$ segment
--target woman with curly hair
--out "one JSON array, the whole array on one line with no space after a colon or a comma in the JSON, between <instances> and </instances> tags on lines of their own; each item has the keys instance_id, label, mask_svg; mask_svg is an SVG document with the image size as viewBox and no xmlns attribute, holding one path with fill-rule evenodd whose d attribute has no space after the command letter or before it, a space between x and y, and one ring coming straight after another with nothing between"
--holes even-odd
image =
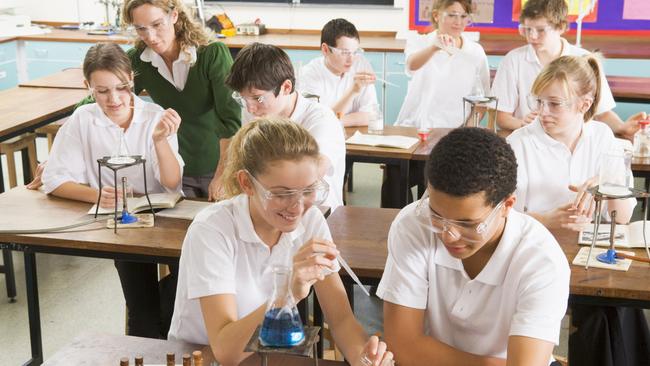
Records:
<instances>
[{"instance_id":1,"label":"woman with curly hair","mask_svg":"<svg viewBox=\"0 0 650 366\"><path fill-rule=\"evenodd\" d=\"M229 49L222 42L212 42L210 34L193 17L181 0L126 0L122 10L123 25L134 29L136 36L135 47L128 52L135 74L135 94L146 90L156 104L176 110L184 121L178 132L180 153L186 163L183 181L183 190L186 196L216 198L221 187L220 178L223 165L219 156L224 156L230 139L240 127L241 109L231 96L232 91L225 85L224 81L233 61Z\"/></svg>"}]
</instances>

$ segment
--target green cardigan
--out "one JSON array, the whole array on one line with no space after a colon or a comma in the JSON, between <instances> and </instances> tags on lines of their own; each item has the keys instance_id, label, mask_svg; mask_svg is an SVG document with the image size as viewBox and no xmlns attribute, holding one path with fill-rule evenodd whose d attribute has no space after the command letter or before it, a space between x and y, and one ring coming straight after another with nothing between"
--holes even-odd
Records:
<instances>
[{"instance_id":1,"label":"green cardigan","mask_svg":"<svg viewBox=\"0 0 650 366\"><path fill-rule=\"evenodd\" d=\"M171 108L178 112L182 120L178 133L179 152L185 162L184 175L189 176L213 175L219 160L219 139L232 137L241 126L241 108L231 96L232 92L224 83L233 62L229 49L221 41L197 48L197 61L190 69L184 89L180 91L160 75L157 69L151 63L142 61L139 57L144 50L133 48L127 51L135 74L135 95L139 94L142 90L146 90L155 103L166 109Z\"/></svg>"}]
</instances>

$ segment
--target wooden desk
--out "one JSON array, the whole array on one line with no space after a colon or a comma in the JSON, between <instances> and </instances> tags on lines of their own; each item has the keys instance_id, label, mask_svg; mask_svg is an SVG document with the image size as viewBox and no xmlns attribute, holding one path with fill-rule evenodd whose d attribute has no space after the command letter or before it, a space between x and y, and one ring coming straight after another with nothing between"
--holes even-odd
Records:
<instances>
[{"instance_id":1,"label":"wooden desk","mask_svg":"<svg viewBox=\"0 0 650 366\"><path fill-rule=\"evenodd\" d=\"M640 103L650 103L650 77L637 77L615 76L607 76L607 80L613 95L617 102Z\"/></svg>"},{"instance_id":2,"label":"wooden desk","mask_svg":"<svg viewBox=\"0 0 650 366\"><path fill-rule=\"evenodd\" d=\"M57 352L42 365L47 366L90 365L119 365L120 357L128 357L132 366L135 355L142 355L145 365L157 364L166 365L166 352L174 352L176 364L180 364L184 353L190 354L195 350L203 351L204 365L209 366L213 359L211 351L208 346L190 344L186 343L120 335L96 334L88 334L77 337L74 341ZM313 366L313 360L309 358L279 355L271 355L269 359L269 366ZM262 360L254 354L243 362L240 366L258 366ZM318 360L319 365L330 366L343 366L348 364L340 361Z\"/></svg>"},{"instance_id":3,"label":"wooden desk","mask_svg":"<svg viewBox=\"0 0 650 366\"><path fill-rule=\"evenodd\" d=\"M43 360L35 252L46 253L158 263L177 263L185 233L190 222L185 220L178 220L158 217L153 228L118 230L117 235L111 230L104 228L105 223L96 223L65 232L22 235L0 233L0 248L24 252L26 284L31 350L32 358L25 364L30 365L40 365ZM20 186L0 195L0 230L47 228L83 221L93 217L86 214L91 205L86 203L71 201L48 196L39 191L31 191Z\"/></svg>"},{"instance_id":4,"label":"wooden desk","mask_svg":"<svg viewBox=\"0 0 650 366\"><path fill-rule=\"evenodd\" d=\"M83 72L81 68L69 68L47 76L19 84L20 87L31 87L50 88L73 89L85 89Z\"/></svg>"},{"instance_id":5,"label":"wooden desk","mask_svg":"<svg viewBox=\"0 0 650 366\"><path fill-rule=\"evenodd\" d=\"M400 196L397 201L401 206L405 206L408 202L408 195L410 178L411 160L413 154L419 146L419 142L408 149L402 149L346 144L346 175L354 162L360 162L384 164L395 166L398 170L400 179L399 188ZM391 126L385 125L383 135L399 135L417 138L417 129L412 127ZM356 132L367 133L367 127L347 127L345 130L346 139Z\"/></svg>"},{"instance_id":6,"label":"wooden desk","mask_svg":"<svg viewBox=\"0 0 650 366\"><path fill-rule=\"evenodd\" d=\"M0 92L0 141L32 131L39 127L71 114L73 108L81 99L87 95L87 91L78 89L31 88L25 87L16 87ZM31 181L29 162L26 150L22 154L24 181ZM4 192L4 186L0 169L0 192Z\"/></svg>"},{"instance_id":7,"label":"wooden desk","mask_svg":"<svg viewBox=\"0 0 650 366\"><path fill-rule=\"evenodd\" d=\"M394 209L388 209L342 206L334 211L327 220L333 239L344 258L365 284L377 284L381 278L387 257L387 238L390 225L399 211ZM584 267L570 265L571 272L570 289L570 302L577 303L632 306L646 308L650 308L650 265L637 262L633 262L628 272L613 271L595 268L584 269ZM580 248L577 244L577 233L566 230L553 230L553 234L560 244L570 263ZM645 250L635 249L636 255L646 257ZM345 271L340 271L346 283L351 283Z\"/></svg>"}]
</instances>

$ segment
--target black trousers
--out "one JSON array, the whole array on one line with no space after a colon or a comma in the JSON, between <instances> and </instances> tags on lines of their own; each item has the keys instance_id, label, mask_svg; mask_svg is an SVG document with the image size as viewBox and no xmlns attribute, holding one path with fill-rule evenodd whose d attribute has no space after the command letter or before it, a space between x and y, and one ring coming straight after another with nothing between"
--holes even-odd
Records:
<instances>
[{"instance_id":1,"label":"black trousers","mask_svg":"<svg viewBox=\"0 0 650 366\"><path fill-rule=\"evenodd\" d=\"M569 365L574 366L650 366L650 334L644 313L641 309L625 307L606 307L582 305L571 305L571 316L572 330L569 336Z\"/></svg>"},{"instance_id":2,"label":"black trousers","mask_svg":"<svg viewBox=\"0 0 650 366\"><path fill-rule=\"evenodd\" d=\"M178 264L170 265L170 274L158 282L158 271L157 264L151 263L130 262L115 260L115 266L119 275L128 311L128 335L161 339L166 339L173 313L178 273Z\"/></svg>"}]
</instances>

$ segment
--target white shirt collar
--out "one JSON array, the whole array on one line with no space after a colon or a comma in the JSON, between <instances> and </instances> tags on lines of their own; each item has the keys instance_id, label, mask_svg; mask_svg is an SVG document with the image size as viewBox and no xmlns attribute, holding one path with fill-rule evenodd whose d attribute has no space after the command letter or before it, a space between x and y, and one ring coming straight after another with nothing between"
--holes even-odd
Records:
<instances>
[{"instance_id":1,"label":"white shirt collar","mask_svg":"<svg viewBox=\"0 0 650 366\"><path fill-rule=\"evenodd\" d=\"M501 239L488 262L474 280L488 285L497 286L503 283L506 275L513 251L521 239L523 222L521 215L511 208ZM452 257L439 239L435 237L437 243L434 258L435 265L440 265L460 271L468 278L461 260L456 258Z\"/></svg>"},{"instance_id":2,"label":"white shirt collar","mask_svg":"<svg viewBox=\"0 0 650 366\"><path fill-rule=\"evenodd\" d=\"M539 119L535 119L530 125L525 127L531 135L533 143L538 149L545 148L555 148L561 146L566 147L565 145L549 136L543 128ZM591 123L587 122L583 123L582 130L575 148L574 153L583 144L588 135L592 133Z\"/></svg>"},{"instance_id":3,"label":"white shirt collar","mask_svg":"<svg viewBox=\"0 0 650 366\"><path fill-rule=\"evenodd\" d=\"M245 242L259 244L267 246L258 236L254 228L251 217L249 207L249 196L245 194L241 194L234 198L233 212L234 218L234 222L237 223L237 228L239 239ZM282 242L284 240L291 242L303 235L305 231L304 225L300 221L295 230L287 233L282 233L278 243Z\"/></svg>"},{"instance_id":4,"label":"white shirt collar","mask_svg":"<svg viewBox=\"0 0 650 366\"><path fill-rule=\"evenodd\" d=\"M167 67L163 58L157 53L147 46L141 54L140 59L145 62L151 63L165 79L173 85L179 90L184 88L190 68L197 61L197 56L196 47L192 46L180 51L177 61L176 59L172 64L173 74Z\"/></svg>"},{"instance_id":5,"label":"white shirt collar","mask_svg":"<svg viewBox=\"0 0 650 366\"><path fill-rule=\"evenodd\" d=\"M302 124L302 117L306 112L309 106L312 101L309 100L296 91L294 91L297 95L297 99L295 107L292 113L288 118L299 124Z\"/></svg>"}]
</instances>

